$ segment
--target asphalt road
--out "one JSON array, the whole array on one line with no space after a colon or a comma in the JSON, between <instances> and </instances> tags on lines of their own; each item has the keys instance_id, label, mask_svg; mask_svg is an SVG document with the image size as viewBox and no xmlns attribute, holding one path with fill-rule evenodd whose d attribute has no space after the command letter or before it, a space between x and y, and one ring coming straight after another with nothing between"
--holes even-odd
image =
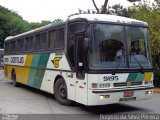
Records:
<instances>
[{"instance_id":1,"label":"asphalt road","mask_svg":"<svg viewBox=\"0 0 160 120\"><path fill-rule=\"evenodd\" d=\"M59 104L56 101L53 95L34 89L26 86L16 87L13 86L11 81L6 81L8 80L3 79L3 71L0 71L0 120L6 118L13 117L17 120L22 120L20 119L27 120L34 119L41 120L39 119L46 120L53 120L60 119L65 120L72 119L76 120L85 119L102 119L102 118L110 120L117 115L136 115L134 116L128 116L127 120L128 119L130 119L134 120L131 118L139 119L139 115L142 114L152 114L150 115L160 114L160 95L159 93L155 93L152 99L143 101L139 101L122 103L108 105L102 106L95 106L89 107L76 103L74 105L70 106L63 106ZM125 120L125 116L120 116L124 117ZM111 118L107 118L110 117L111 115ZM157 116L156 119L158 119ZM160 115L159 118L160 120Z\"/></svg>"}]
</instances>

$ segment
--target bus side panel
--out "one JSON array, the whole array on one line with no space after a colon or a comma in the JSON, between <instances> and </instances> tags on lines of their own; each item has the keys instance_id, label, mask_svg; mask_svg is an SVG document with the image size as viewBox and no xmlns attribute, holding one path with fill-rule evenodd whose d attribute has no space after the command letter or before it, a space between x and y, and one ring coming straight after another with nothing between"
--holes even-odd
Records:
<instances>
[{"instance_id":1,"label":"bus side panel","mask_svg":"<svg viewBox=\"0 0 160 120\"><path fill-rule=\"evenodd\" d=\"M24 84L27 84L29 72L30 70L30 68L22 67L15 67L16 73L16 78L17 82Z\"/></svg>"},{"instance_id":2,"label":"bus side panel","mask_svg":"<svg viewBox=\"0 0 160 120\"><path fill-rule=\"evenodd\" d=\"M9 65L6 65L4 66L5 70L4 68L5 77L9 79L12 79L11 75L12 77L11 73L12 75L12 69L14 69L14 67Z\"/></svg>"},{"instance_id":3,"label":"bus side panel","mask_svg":"<svg viewBox=\"0 0 160 120\"><path fill-rule=\"evenodd\" d=\"M43 78L42 84L40 89L47 92L54 94L54 85L55 79L58 75L62 76L66 83L67 87L68 99L73 100L75 100L75 74L71 72L60 71L46 70Z\"/></svg>"},{"instance_id":4,"label":"bus side panel","mask_svg":"<svg viewBox=\"0 0 160 120\"><path fill-rule=\"evenodd\" d=\"M54 94L54 84L55 80L58 75L62 76L65 82L66 82L68 93L68 99L73 100L75 100L75 75L71 70L69 66L68 62L65 56L66 55L60 54L62 55L58 55L54 53L52 53L49 58L48 61L46 69L47 69L44 74L44 76L42 82L41 87L40 89L47 92Z\"/></svg>"}]
</instances>

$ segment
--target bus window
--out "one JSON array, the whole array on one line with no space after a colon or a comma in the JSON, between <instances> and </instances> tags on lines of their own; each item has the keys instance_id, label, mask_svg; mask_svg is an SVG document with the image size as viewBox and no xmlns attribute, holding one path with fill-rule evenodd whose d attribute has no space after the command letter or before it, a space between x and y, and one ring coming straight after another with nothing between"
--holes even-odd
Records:
<instances>
[{"instance_id":1,"label":"bus window","mask_svg":"<svg viewBox=\"0 0 160 120\"><path fill-rule=\"evenodd\" d=\"M14 39L12 42L11 40L11 44L10 42L11 46L10 49L10 53L12 53L16 52L16 41Z\"/></svg>"},{"instance_id":2,"label":"bus window","mask_svg":"<svg viewBox=\"0 0 160 120\"><path fill-rule=\"evenodd\" d=\"M116 65L116 64L120 63L119 69L120 68L125 68L126 66L126 62L125 62L126 57L124 53L125 53L124 34L124 30L123 26L118 25L100 24L95 24L93 27L93 40L91 41L90 56L90 68L93 69L103 69L105 68L110 69L115 67Z\"/></svg>"},{"instance_id":3,"label":"bus window","mask_svg":"<svg viewBox=\"0 0 160 120\"><path fill-rule=\"evenodd\" d=\"M40 50L40 34L36 34L35 37L35 50Z\"/></svg>"},{"instance_id":4,"label":"bus window","mask_svg":"<svg viewBox=\"0 0 160 120\"><path fill-rule=\"evenodd\" d=\"M24 51L28 51L29 41L29 37L25 37L24 47Z\"/></svg>"},{"instance_id":5,"label":"bus window","mask_svg":"<svg viewBox=\"0 0 160 120\"><path fill-rule=\"evenodd\" d=\"M68 43L67 41L68 47L68 55L72 66L74 66L75 62L74 64L75 59L74 54L75 56L75 50L74 52L75 44L75 33L82 31L84 31L86 26L86 23L84 22L78 22L74 23L70 23L69 25L68 32L68 37L67 35L68 39L67 37L68 41L67 39Z\"/></svg>"},{"instance_id":6,"label":"bus window","mask_svg":"<svg viewBox=\"0 0 160 120\"><path fill-rule=\"evenodd\" d=\"M57 36L55 48L58 49L63 49L64 47L64 28L61 28L57 30Z\"/></svg>"},{"instance_id":7,"label":"bus window","mask_svg":"<svg viewBox=\"0 0 160 120\"><path fill-rule=\"evenodd\" d=\"M34 43L33 39L34 41L34 36L30 36L29 39L29 43L28 47L29 51L32 51L34 46L33 42Z\"/></svg>"},{"instance_id":8,"label":"bus window","mask_svg":"<svg viewBox=\"0 0 160 120\"><path fill-rule=\"evenodd\" d=\"M41 50L45 50L46 49L47 39L47 33L41 33L40 40L40 48Z\"/></svg>"},{"instance_id":9,"label":"bus window","mask_svg":"<svg viewBox=\"0 0 160 120\"><path fill-rule=\"evenodd\" d=\"M23 52L24 50L24 38L21 38L20 41L20 52Z\"/></svg>"},{"instance_id":10,"label":"bus window","mask_svg":"<svg viewBox=\"0 0 160 120\"><path fill-rule=\"evenodd\" d=\"M16 47L17 45L17 52L21 51L20 50L20 42L21 42L19 38L17 41Z\"/></svg>"},{"instance_id":11,"label":"bus window","mask_svg":"<svg viewBox=\"0 0 160 120\"><path fill-rule=\"evenodd\" d=\"M51 30L49 33L49 43L48 41L49 45L49 49L52 50L54 49L56 38L56 30Z\"/></svg>"}]
</instances>

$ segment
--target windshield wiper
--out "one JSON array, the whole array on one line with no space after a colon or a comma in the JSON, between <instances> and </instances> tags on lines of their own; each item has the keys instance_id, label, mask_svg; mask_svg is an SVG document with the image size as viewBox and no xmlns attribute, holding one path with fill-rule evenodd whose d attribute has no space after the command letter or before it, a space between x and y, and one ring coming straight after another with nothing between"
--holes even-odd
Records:
<instances>
[{"instance_id":1,"label":"windshield wiper","mask_svg":"<svg viewBox=\"0 0 160 120\"><path fill-rule=\"evenodd\" d=\"M117 59L119 60L115 62L117 63L115 67L112 71L112 75L115 75L117 70L118 70L119 67L121 62L120 63L120 59Z\"/></svg>"},{"instance_id":2,"label":"windshield wiper","mask_svg":"<svg viewBox=\"0 0 160 120\"><path fill-rule=\"evenodd\" d=\"M133 55L133 57L141 69L141 73L144 74L144 68L143 67L137 58Z\"/></svg>"}]
</instances>

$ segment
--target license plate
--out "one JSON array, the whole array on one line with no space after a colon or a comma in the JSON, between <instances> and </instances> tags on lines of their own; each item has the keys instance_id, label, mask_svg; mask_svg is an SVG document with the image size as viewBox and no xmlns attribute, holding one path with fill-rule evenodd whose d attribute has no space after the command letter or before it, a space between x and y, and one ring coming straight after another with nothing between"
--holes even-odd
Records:
<instances>
[{"instance_id":1,"label":"license plate","mask_svg":"<svg viewBox=\"0 0 160 120\"><path fill-rule=\"evenodd\" d=\"M123 95L123 97L132 97L134 95L134 91L125 91Z\"/></svg>"},{"instance_id":2,"label":"license plate","mask_svg":"<svg viewBox=\"0 0 160 120\"><path fill-rule=\"evenodd\" d=\"M120 101L131 101L136 100L136 97L129 97L127 98L120 98L119 102Z\"/></svg>"}]
</instances>

